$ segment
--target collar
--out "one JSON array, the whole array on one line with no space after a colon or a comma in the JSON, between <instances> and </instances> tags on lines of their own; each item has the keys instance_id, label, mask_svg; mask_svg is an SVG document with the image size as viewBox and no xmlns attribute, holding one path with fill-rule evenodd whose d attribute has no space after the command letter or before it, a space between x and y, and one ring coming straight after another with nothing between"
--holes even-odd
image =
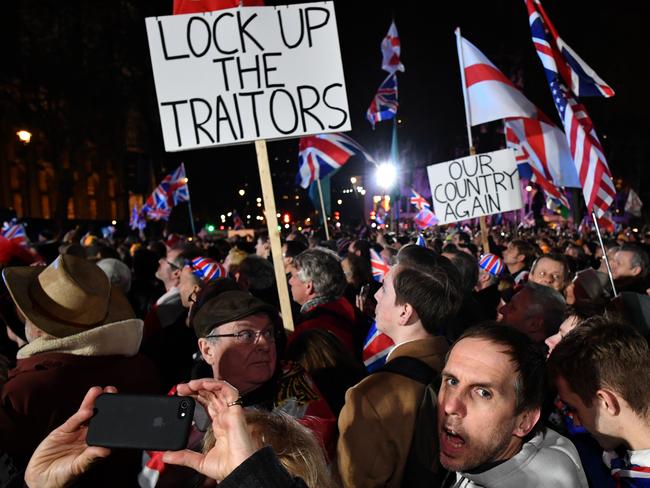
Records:
<instances>
[{"instance_id":1,"label":"collar","mask_svg":"<svg viewBox=\"0 0 650 488\"><path fill-rule=\"evenodd\" d=\"M176 287L172 287L167 291L156 301L156 305L160 305L169 301L172 301L176 296L180 294L180 290Z\"/></svg>"},{"instance_id":2,"label":"collar","mask_svg":"<svg viewBox=\"0 0 650 488\"><path fill-rule=\"evenodd\" d=\"M327 296L318 296L307 301L301 306L300 313L303 314L318 306L335 300L335 298Z\"/></svg>"}]
</instances>

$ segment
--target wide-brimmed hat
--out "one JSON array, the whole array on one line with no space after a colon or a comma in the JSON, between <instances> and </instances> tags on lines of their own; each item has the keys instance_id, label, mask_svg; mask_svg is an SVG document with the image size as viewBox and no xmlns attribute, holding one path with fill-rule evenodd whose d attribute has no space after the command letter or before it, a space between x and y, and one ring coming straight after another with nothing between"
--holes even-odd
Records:
<instances>
[{"instance_id":1,"label":"wide-brimmed hat","mask_svg":"<svg viewBox=\"0 0 650 488\"><path fill-rule=\"evenodd\" d=\"M223 292L208 300L194 316L192 324L197 337L201 338L209 334L211 330L220 325L242 319L246 317L260 313L266 313L272 318L277 317L277 310L272 306L247 292L238 290L232 290Z\"/></svg>"},{"instance_id":2,"label":"wide-brimmed hat","mask_svg":"<svg viewBox=\"0 0 650 488\"><path fill-rule=\"evenodd\" d=\"M41 330L55 337L67 337L109 323L135 318L134 313L127 299L117 287L111 285L106 275L97 265L78 257L69 255L61 255L47 267L8 267L3 270L2 275L13 300L20 312Z\"/></svg>"}]
</instances>

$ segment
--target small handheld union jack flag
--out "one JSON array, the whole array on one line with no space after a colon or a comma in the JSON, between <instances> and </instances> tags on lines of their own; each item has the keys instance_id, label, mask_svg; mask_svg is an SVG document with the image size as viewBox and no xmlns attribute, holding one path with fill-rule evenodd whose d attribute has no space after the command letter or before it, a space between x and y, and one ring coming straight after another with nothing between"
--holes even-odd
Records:
<instances>
[{"instance_id":1,"label":"small handheld union jack flag","mask_svg":"<svg viewBox=\"0 0 650 488\"><path fill-rule=\"evenodd\" d=\"M374 279L379 282L383 282L383 279L390 269L390 267L377 251L373 249L370 249L371 263L372 274Z\"/></svg>"},{"instance_id":2,"label":"small handheld union jack flag","mask_svg":"<svg viewBox=\"0 0 650 488\"><path fill-rule=\"evenodd\" d=\"M0 231L0 234L7 239L16 243L23 247L27 247L28 243L27 235L22 224L18 223L16 219L14 219L10 222L4 222L4 223Z\"/></svg>"},{"instance_id":3,"label":"small handheld union jack flag","mask_svg":"<svg viewBox=\"0 0 650 488\"><path fill-rule=\"evenodd\" d=\"M436 225L439 221L433 212L427 208L423 208L414 218L414 221L417 227L422 230L432 226Z\"/></svg>"},{"instance_id":4,"label":"small handheld union jack flag","mask_svg":"<svg viewBox=\"0 0 650 488\"><path fill-rule=\"evenodd\" d=\"M428 201L417 192L413 189L411 189L410 203L420 210L424 208L426 208L430 209L430 205Z\"/></svg>"},{"instance_id":5,"label":"small handheld union jack flag","mask_svg":"<svg viewBox=\"0 0 650 488\"><path fill-rule=\"evenodd\" d=\"M166 176L147 199L141 211L145 215L154 220L168 220L172 208L182 202L189 201L189 190L183 162L175 171Z\"/></svg>"},{"instance_id":6,"label":"small handheld union jack flag","mask_svg":"<svg viewBox=\"0 0 650 488\"><path fill-rule=\"evenodd\" d=\"M415 244L421 247L427 247L426 245L426 241L423 236L422 234L418 234L418 236Z\"/></svg>"},{"instance_id":7,"label":"small handheld union jack flag","mask_svg":"<svg viewBox=\"0 0 650 488\"><path fill-rule=\"evenodd\" d=\"M392 339L385 334L379 331L376 326L376 322L373 322L365 340L363 348L362 357L367 370L371 373L384 365L387 357L394 345Z\"/></svg>"}]
</instances>

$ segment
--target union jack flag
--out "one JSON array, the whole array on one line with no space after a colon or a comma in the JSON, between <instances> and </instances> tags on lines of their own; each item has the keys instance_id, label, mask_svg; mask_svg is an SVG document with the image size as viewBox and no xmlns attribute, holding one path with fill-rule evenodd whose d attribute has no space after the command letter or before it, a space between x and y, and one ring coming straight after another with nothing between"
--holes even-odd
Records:
<instances>
[{"instance_id":1,"label":"union jack flag","mask_svg":"<svg viewBox=\"0 0 650 488\"><path fill-rule=\"evenodd\" d=\"M137 206L138 205L134 204L129 224L132 230L144 230L146 226L146 220L142 216L142 212L138 210Z\"/></svg>"},{"instance_id":2,"label":"union jack flag","mask_svg":"<svg viewBox=\"0 0 650 488\"><path fill-rule=\"evenodd\" d=\"M371 262L371 266L372 274L374 279L379 282L383 282L383 279L390 269L390 267L377 251L371 248L370 250Z\"/></svg>"},{"instance_id":3,"label":"union jack flag","mask_svg":"<svg viewBox=\"0 0 650 488\"><path fill-rule=\"evenodd\" d=\"M2 227L0 231L0 234L7 239L14 242L19 245L24 247L28 247L28 240L27 235L22 224L18 223L15 219L10 222L4 222Z\"/></svg>"},{"instance_id":4,"label":"union jack flag","mask_svg":"<svg viewBox=\"0 0 650 488\"><path fill-rule=\"evenodd\" d=\"M186 263L186 264L194 275L206 283L218 278L225 277L226 273L225 268L217 261L204 257L197 257Z\"/></svg>"},{"instance_id":5,"label":"union jack flag","mask_svg":"<svg viewBox=\"0 0 650 488\"><path fill-rule=\"evenodd\" d=\"M381 84L367 111L366 116L371 125L374 129L376 123L382 121L394 118L398 109L398 92L397 77L395 73L391 73Z\"/></svg>"},{"instance_id":6,"label":"union jack flag","mask_svg":"<svg viewBox=\"0 0 650 488\"><path fill-rule=\"evenodd\" d=\"M563 124L572 157L582 186L587 209L596 213L597 217L602 216L612 204L616 193L611 174L592 122L583 105L577 102L573 93L567 86L571 87L579 95L593 95L599 93L604 96L613 96L613 90L606 85L561 41L538 0L526 0L533 42L545 70L555 104ZM566 52L567 58L562 57Z\"/></svg>"},{"instance_id":7,"label":"union jack flag","mask_svg":"<svg viewBox=\"0 0 650 488\"><path fill-rule=\"evenodd\" d=\"M558 201L566 208L571 208L567 198L555 183L548 167L547 153L556 148L546 144L544 129L539 120L520 118L518 119L506 119L505 122L507 146L515 150L515 157L517 164L527 164L532 174L531 181L538 183L548 197ZM531 126L533 130L526 130Z\"/></svg>"},{"instance_id":8,"label":"union jack flag","mask_svg":"<svg viewBox=\"0 0 650 488\"><path fill-rule=\"evenodd\" d=\"M379 206L375 214L375 221L377 225L385 225L386 213L385 209L381 206Z\"/></svg>"},{"instance_id":9,"label":"union jack flag","mask_svg":"<svg viewBox=\"0 0 650 488\"><path fill-rule=\"evenodd\" d=\"M427 247L426 242L422 234L418 234L415 244L421 247Z\"/></svg>"},{"instance_id":10,"label":"union jack flag","mask_svg":"<svg viewBox=\"0 0 650 488\"><path fill-rule=\"evenodd\" d=\"M243 221L236 210L233 210L232 216L233 222L233 226L235 230L244 229L244 223Z\"/></svg>"},{"instance_id":11,"label":"union jack flag","mask_svg":"<svg viewBox=\"0 0 650 488\"><path fill-rule=\"evenodd\" d=\"M433 212L427 208L423 208L414 218L415 223L419 229L425 229L432 226L437 224L439 220L437 218Z\"/></svg>"},{"instance_id":12,"label":"union jack flag","mask_svg":"<svg viewBox=\"0 0 650 488\"><path fill-rule=\"evenodd\" d=\"M362 354L363 361L369 373L377 370L385 364L387 356L395 345L392 339L385 334L379 331L376 326L376 322L373 321L373 323L364 342Z\"/></svg>"},{"instance_id":13,"label":"union jack flag","mask_svg":"<svg viewBox=\"0 0 650 488\"><path fill-rule=\"evenodd\" d=\"M357 155L361 156L370 162L375 163L374 159L361 145L348 136L341 133L333 133L329 134L322 134L301 138L299 144L299 168L295 183L303 188L307 188L314 182L336 171L348 161L350 157Z\"/></svg>"},{"instance_id":14,"label":"union jack flag","mask_svg":"<svg viewBox=\"0 0 650 488\"><path fill-rule=\"evenodd\" d=\"M189 190L185 170L183 162L174 172L166 176L147 199L141 211L149 218L155 220L168 220L172 208L182 202L189 201Z\"/></svg>"},{"instance_id":15,"label":"union jack flag","mask_svg":"<svg viewBox=\"0 0 650 488\"><path fill-rule=\"evenodd\" d=\"M405 71L404 65L400 62L400 56L401 50L399 37L395 23L393 21L390 26L387 35L381 42L382 58L382 69L391 73L398 71Z\"/></svg>"},{"instance_id":16,"label":"union jack flag","mask_svg":"<svg viewBox=\"0 0 650 488\"><path fill-rule=\"evenodd\" d=\"M429 208L430 210L430 205L428 201L417 192L413 189L411 189L410 203L417 207L418 209Z\"/></svg>"}]
</instances>

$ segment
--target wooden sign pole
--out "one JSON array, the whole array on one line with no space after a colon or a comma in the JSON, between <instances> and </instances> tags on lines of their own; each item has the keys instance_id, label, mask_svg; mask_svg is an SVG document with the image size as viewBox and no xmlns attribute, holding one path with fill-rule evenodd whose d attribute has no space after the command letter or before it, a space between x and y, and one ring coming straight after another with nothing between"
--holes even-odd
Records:
<instances>
[{"instance_id":1,"label":"wooden sign pole","mask_svg":"<svg viewBox=\"0 0 650 488\"><path fill-rule=\"evenodd\" d=\"M275 203L271 174L268 157L266 142L265 140L256 140L255 145L263 198L264 204L264 211L268 230L274 269L280 304L282 318L285 329L293 331L294 327L289 293L282 256L280 233L278 229L277 213Z\"/></svg>"}]
</instances>

